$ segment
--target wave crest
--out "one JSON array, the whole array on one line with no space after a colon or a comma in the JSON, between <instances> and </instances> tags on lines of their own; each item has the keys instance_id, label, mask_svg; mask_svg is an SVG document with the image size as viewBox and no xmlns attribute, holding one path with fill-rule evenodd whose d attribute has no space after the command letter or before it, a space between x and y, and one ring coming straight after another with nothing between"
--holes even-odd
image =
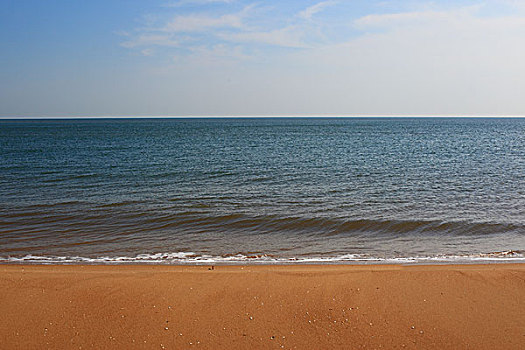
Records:
<instances>
[{"instance_id":1,"label":"wave crest","mask_svg":"<svg viewBox=\"0 0 525 350\"><path fill-rule=\"evenodd\" d=\"M172 252L145 254L141 254L134 256L107 256L93 257L71 256L46 256L28 255L21 257L0 257L0 263L23 264L156 264L177 265L236 264L364 264L407 264L430 263L475 263L498 262L525 262L525 256L523 251L503 251L496 252L461 255L449 255L394 257L387 258L361 254L348 254L333 256L291 257L293 258L277 257L263 254L259 255L238 253L219 256L214 256L189 252Z\"/></svg>"}]
</instances>

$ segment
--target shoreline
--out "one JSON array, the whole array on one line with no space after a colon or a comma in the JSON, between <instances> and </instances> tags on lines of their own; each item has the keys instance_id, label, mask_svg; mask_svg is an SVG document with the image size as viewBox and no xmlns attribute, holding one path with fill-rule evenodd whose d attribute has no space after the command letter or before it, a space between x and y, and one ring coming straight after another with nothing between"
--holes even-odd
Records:
<instances>
[{"instance_id":1,"label":"shoreline","mask_svg":"<svg viewBox=\"0 0 525 350\"><path fill-rule=\"evenodd\" d=\"M460 349L519 349L525 340L525 263L492 263L488 264L325 264L213 265L168 265L132 264L110 265L70 265L0 264L0 315L0 342L9 349L76 348L116 349L123 348L156 349L187 348L220 349L267 348L313 348Z\"/></svg>"},{"instance_id":2,"label":"shoreline","mask_svg":"<svg viewBox=\"0 0 525 350\"><path fill-rule=\"evenodd\" d=\"M525 263L525 256L523 250L507 250L488 253L457 255L410 256L400 257L383 257L360 254L346 254L333 256L291 257L280 257L269 255L244 255L240 253L235 255L219 256L206 255L190 252L162 253L145 253L132 256L101 256L95 257L73 256L43 256L30 254L20 257L0 257L0 265L41 265L146 265L189 266L218 265L230 266L245 265L435 265L452 265L518 263Z\"/></svg>"}]
</instances>

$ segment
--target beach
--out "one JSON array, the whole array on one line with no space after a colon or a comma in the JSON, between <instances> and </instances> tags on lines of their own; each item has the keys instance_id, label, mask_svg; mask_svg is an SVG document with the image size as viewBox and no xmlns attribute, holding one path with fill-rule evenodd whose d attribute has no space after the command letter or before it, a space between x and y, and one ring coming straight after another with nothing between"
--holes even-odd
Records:
<instances>
[{"instance_id":1,"label":"beach","mask_svg":"<svg viewBox=\"0 0 525 350\"><path fill-rule=\"evenodd\" d=\"M473 265L273 265L195 266L127 265L0 265L0 349L116 349L131 348L156 349L278 349L282 348L317 349L521 349L525 341L525 264Z\"/></svg>"},{"instance_id":2,"label":"beach","mask_svg":"<svg viewBox=\"0 0 525 350\"><path fill-rule=\"evenodd\" d=\"M25 1L2 1L1 9L0 120L0 350L208 349L213 350L304 349L525 350L525 24L525 1L430 1L306 1L196 0L128 1Z\"/></svg>"}]
</instances>

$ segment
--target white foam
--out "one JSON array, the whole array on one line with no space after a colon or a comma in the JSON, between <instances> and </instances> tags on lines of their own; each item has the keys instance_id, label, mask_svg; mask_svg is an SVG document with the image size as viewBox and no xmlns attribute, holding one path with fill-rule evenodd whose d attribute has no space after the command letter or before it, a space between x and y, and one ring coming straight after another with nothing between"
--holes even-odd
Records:
<instances>
[{"instance_id":1,"label":"white foam","mask_svg":"<svg viewBox=\"0 0 525 350\"><path fill-rule=\"evenodd\" d=\"M141 254L134 256L107 256L93 257L71 256L48 256L28 255L21 257L0 257L0 263L37 264L153 264L193 265L214 264L346 264L421 264L428 263L432 264L463 263L517 262L525 263L525 256L522 252L508 251L493 253L484 253L465 255L446 255L403 257L377 257L361 254L348 254L336 256L293 257L289 258L283 257L274 257L265 255L255 256L249 256L241 254L225 256L214 256L189 252L173 252L146 254Z\"/></svg>"}]
</instances>

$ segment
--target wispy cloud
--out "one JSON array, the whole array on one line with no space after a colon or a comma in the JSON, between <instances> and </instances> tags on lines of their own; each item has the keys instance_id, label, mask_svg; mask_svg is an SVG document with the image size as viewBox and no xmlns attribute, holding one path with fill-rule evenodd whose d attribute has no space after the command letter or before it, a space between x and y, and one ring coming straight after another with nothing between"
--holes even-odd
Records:
<instances>
[{"instance_id":1,"label":"wispy cloud","mask_svg":"<svg viewBox=\"0 0 525 350\"><path fill-rule=\"evenodd\" d=\"M194 46L189 48L190 53L189 56L194 63L224 63L229 61L231 63L232 60L247 60L252 58L252 56L245 54L241 46L233 46L222 44L218 44L211 46ZM178 57L174 58L177 60Z\"/></svg>"},{"instance_id":2,"label":"wispy cloud","mask_svg":"<svg viewBox=\"0 0 525 350\"><path fill-rule=\"evenodd\" d=\"M223 33L219 35L222 39L233 42L265 44L276 46L294 48L305 48L310 47L303 40L304 33L301 27L294 26L288 26L286 27L269 31L247 31L235 33Z\"/></svg>"},{"instance_id":3,"label":"wispy cloud","mask_svg":"<svg viewBox=\"0 0 525 350\"><path fill-rule=\"evenodd\" d=\"M325 8L336 4L336 1L322 1L303 10L298 13L298 17L305 19L310 19L316 14L320 12L325 9Z\"/></svg>"},{"instance_id":4,"label":"wispy cloud","mask_svg":"<svg viewBox=\"0 0 525 350\"><path fill-rule=\"evenodd\" d=\"M304 43L305 29L301 24L286 24L280 27L269 29L259 29L260 21L250 22L258 12L256 4L250 4L237 11L215 16L211 14L198 11L175 15L167 20L136 29L134 34L126 33L127 40L120 45L129 48L136 48L140 47L143 51L149 47L159 46L179 48L177 55L184 55L184 51L193 58L199 53L208 56L212 55L225 56L230 52L232 56L238 59L250 57L245 52L253 45L264 45L295 48L305 48L309 46ZM268 11L267 7L262 12Z\"/></svg>"},{"instance_id":5,"label":"wispy cloud","mask_svg":"<svg viewBox=\"0 0 525 350\"><path fill-rule=\"evenodd\" d=\"M240 28L242 25L242 17L237 14L232 14L230 15L225 15L218 17L213 17L198 15L177 16L170 21L163 27L159 30L166 32L199 32L208 30L211 28Z\"/></svg>"},{"instance_id":6,"label":"wispy cloud","mask_svg":"<svg viewBox=\"0 0 525 350\"><path fill-rule=\"evenodd\" d=\"M309 20L316 14L320 12L327 7L338 3L335 1L324 1L308 7L296 14L292 24L284 22L281 27L262 30L247 28L241 31L231 33L221 33L217 36L225 40L239 43L254 44L263 44L288 48L301 48L305 49L315 47L310 43L319 37L319 30L317 26L313 26Z\"/></svg>"},{"instance_id":7,"label":"wispy cloud","mask_svg":"<svg viewBox=\"0 0 525 350\"><path fill-rule=\"evenodd\" d=\"M153 27L148 29L151 31L172 32L172 33L179 32L200 32L212 29L221 28L242 28L244 19L254 7L254 5L246 6L240 11L219 16L212 16L200 13L193 13L181 15L177 15L173 17L164 25L158 28Z\"/></svg>"},{"instance_id":8,"label":"wispy cloud","mask_svg":"<svg viewBox=\"0 0 525 350\"><path fill-rule=\"evenodd\" d=\"M336 45L354 43L377 32L384 34L392 32L401 32L408 37L411 29L418 33L431 31L440 34L452 28L467 28L463 23L478 23L482 17L479 12L485 5L439 7L435 4L405 6L397 12L395 6L390 13L385 13L384 6L380 13L375 13L378 4L373 5L371 13L357 18L350 18L342 25L321 17L315 21L317 14L331 6L336 6L342 10L352 8L345 2L330 0L322 1L300 10L276 6L266 6L231 0L181 0L174 3L178 6L185 4L216 4L211 7L188 7L165 11L162 15L153 16L154 20L143 27L127 32L126 39L121 45L126 48L141 50L144 55L160 52L163 47L168 55L175 55L195 58L199 54L208 57L214 55L225 57L229 52L237 59L245 58L256 52L260 54L265 46L276 48L291 48L305 50L322 50ZM402 40L396 36L391 38ZM153 47L160 49L152 51ZM175 12L170 16L169 11Z\"/></svg>"},{"instance_id":9,"label":"wispy cloud","mask_svg":"<svg viewBox=\"0 0 525 350\"><path fill-rule=\"evenodd\" d=\"M470 17L476 13L482 7L478 5L457 8L452 10L444 10L440 11L436 10L418 11L402 12L398 13L376 14L372 14L364 16L354 21L354 25L358 28L363 29L378 27L384 27L401 26L419 24L423 25L437 21L449 21L455 19L460 19L466 17Z\"/></svg>"},{"instance_id":10,"label":"wispy cloud","mask_svg":"<svg viewBox=\"0 0 525 350\"><path fill-rule=\"evenodd\" d=\"M157 34L141 34L134 37L130 37L130 39L122 43L121 42L121 46L128 48L133 48L149 46L177 47L180 45L180 41L176 40L171 35Z\"/></svg>"},{"instance_id":11,"label":"wispy cloud","mask_svg":"<svg viewBox=\"0 0 525 350\"><path fill-rule=\"evenodd\" d=\"M237 11L216 16L212 14L197 11L176 15L160 21L161 16L149 16L155 21L149 21L146 26L138 28L133 32L125 31L121 35L127 38L120 46L132 49L139 48L144 56L152 55L151 47L177 48L177 55L190 55L194 58L197 53L209 55L216 54L224 55L227 50L223 50L223 43L216 42L223 33L242 32L245 28L244 21L255 5L248 5ZM208 0L192 0L191 3L218 2L229 2L231 1ZM236 52L235 57L241 57L238 47L231 53Z\"/></svg>"}]
</instances>

